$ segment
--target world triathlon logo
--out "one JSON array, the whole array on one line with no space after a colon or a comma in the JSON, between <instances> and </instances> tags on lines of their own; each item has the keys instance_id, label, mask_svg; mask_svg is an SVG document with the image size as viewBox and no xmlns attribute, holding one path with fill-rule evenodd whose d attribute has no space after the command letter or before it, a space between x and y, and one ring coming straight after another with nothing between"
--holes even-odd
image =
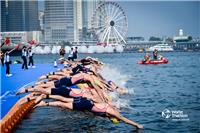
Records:
<instances>
[{"instance_id":1,"label":"world triathlon logo","mask_svg":"<svg viewBox=\"0 0 200 133\"><path fill-rule=\"evenodd\" d=\"M162 116L163 118L167 118L167 119L171 117L171 111L168 109L166 109L162 111Z\"/></svg>"}]
</instances>

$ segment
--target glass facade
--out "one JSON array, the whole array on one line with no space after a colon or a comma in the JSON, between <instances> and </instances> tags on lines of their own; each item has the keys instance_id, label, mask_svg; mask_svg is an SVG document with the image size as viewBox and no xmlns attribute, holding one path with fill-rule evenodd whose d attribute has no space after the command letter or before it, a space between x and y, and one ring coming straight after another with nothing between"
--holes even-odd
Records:
<instances>
[{"instance_id":1,"label":"glass facade","mask_svg":"<svg viewBox=\"0 0 200 133\"><path fill-rule=\"evenodd\" d=\"M38 13L38 2L36 1L30 1L22 0L20 1L8 1L8 12L7 29L8 27L7 31L38 31L40 30L39 26Z\"/></svg>"},{"instance_id":2,"label":"glass facade","mask_svg":"<svg viewBox=\"0 0 200 133\"><path fill-rule=\"evenodd\" d=\"M6 23L7 17L7 13L6 2L7 1L3 0L1 2L1 32L5 32L7 29Z\"/></svg>"},{"instance_id":3,"label":"glass facade","mask_svg":"<svg viewBox=\"0 0 200 133\"><path fill-rule=\"evenodd\" d=\"M44 13L45 15L44 19L44 23L45 41L48 42L57 42L66 41L64 42L70 41L74 41L74 5L73 0L63 1L65 0L61 0L57 1L45 1L45 8Z\"/></svg>"},{"instance_id":4,"label":"glass facade","mask_svg":"<svg viewBox=\"0 0 200 133\"><path fill-rule=\"evenodd\" d=\"M96 9L101 3L105 2L105 0L83 0L82 3L83 8L82 9L82 24L83 22L82 38L85 40L93 40L93 37L91 36L92 32L91 33L92 23L92 19L91 19L93 15L93 14Z\"/></svg>"}]
</instances>

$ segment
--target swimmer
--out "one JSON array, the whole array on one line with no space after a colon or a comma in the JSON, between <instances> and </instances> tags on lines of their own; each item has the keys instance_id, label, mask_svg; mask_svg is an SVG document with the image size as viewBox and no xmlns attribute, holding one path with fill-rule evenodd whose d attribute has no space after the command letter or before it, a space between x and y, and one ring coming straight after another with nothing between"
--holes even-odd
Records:
<instances>
[{"instance_id":1,"label":"swimmer","mask_svg":"<svg viewBox=\"0 0 200 133\"><path fill-rule=\"evenodd\" d=\"M118 86L112 81L110 81L106 82L110 85L109 87L114 91L118 92L119 94L123 94L128 93L128 90L124 88Z\"/></svg>"},{"instance_id":2,"label":"swimmer","mask_svg":"<svg viewBox=\"0 0 200 133\"><path fill-rule=\"evenodd\" d=\"M32 87L24 89L19 92L17 92L17 95L20 94L24 93L33 92L49 95L59 95L65 97L84 97L92 100L96 102L102 102L102 101L98 95L97 93L92 92L89 90L76 88L64 87L64 86L56 88L46 88L46 89L36 86L32 86ZM110 102L112 105L111 101Z\"/></svg>"},{"instance_id":3,"label":"swimmer","mask_svg":"<svg viewBox=\"0 0 200 133\"><path fill-rule=\"evenodd\" d=\"M53 106L65 108L73 110L77 110L82 111L86 110L94 113L97 115L98 115L110 118L110 117L114 117L128 124L140 129L144 127L143 126L128 119L124 117L114 108L108 104L104 103L96 103L91 101L86 98L79 97L73 98L66 98L61 96L53 95L49 95L49 98L51 98L59 101L50 102L38 101L47 97L44 95L40 95L36 102L40 103L38 104L34 107L45 106Z\"/></svg>"}]
</instances>

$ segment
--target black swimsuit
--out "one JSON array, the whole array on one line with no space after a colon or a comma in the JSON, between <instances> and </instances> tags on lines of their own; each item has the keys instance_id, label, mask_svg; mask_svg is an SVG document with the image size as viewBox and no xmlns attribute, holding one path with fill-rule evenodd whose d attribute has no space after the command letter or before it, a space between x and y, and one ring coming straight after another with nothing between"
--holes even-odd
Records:
<instances>
[{"instance_id":1,"label":"black swimsuit","mask_svg":"<svg viewBox=\"0 0 200 133\"><path fill-rule=\"evenodd\" d=\"M59 95L65 97L69 97L69 96L71 89L70 89L66 87L62 86L60 87L51 89L51 95Z\"/></svg>"},{"instance_id":2,"label":"black swimsuit","mask_svg":"<svg viewBox=\"0 0 200 133\"><path fill-rule=\"evenodd\" d=\"M77 110L82 111L86 110L92 112L96 115L103 117L106 117L106 115L107 117L106 112L93 112L92 109L94 105L92 101L87 99L88 98L78 97L74 97L73 100L74 98L73 105L73 110Z\"/></svg>"},{"instance_id":3,"label":"black swimsuit","mask_svg":"<svg viewBox=\"0 0 200 133\"><path fill-rule=\"evenodd\" d=\"M64 86L72 86L73 85L71 81L71 78L65 77L63 78L61 78L61 79L54 82L54 85L56 88Z\"/></svg>"},{"instance_id":4,"label":"black swimsuit","mask_svg":"<svg viewBox=\"0 0 200 133\"><path fill-rule=\"evenodd\" d=\"M79 110L83 111L86 110L91 111L94 105L92 102L93 101L91 101L86 98L78 97L74 97L76 98L72 98L74 99L73 104L73 110Z\"/></svg>"}]
</instances>

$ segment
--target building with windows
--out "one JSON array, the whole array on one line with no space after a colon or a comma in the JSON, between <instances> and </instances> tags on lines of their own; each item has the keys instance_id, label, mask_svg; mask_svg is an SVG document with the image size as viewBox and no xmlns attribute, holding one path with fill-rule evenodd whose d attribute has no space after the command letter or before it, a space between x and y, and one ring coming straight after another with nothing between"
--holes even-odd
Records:
<instances>
[{"instance_id":1,"label":"building with windows","mask_svg":"<svg viewBox=\"0 0 200 133\"><path fill-rule=\"evenodd\" d=\"M38 1L33 1L22 0L18 1L8 1L7 4L7 18L8 16L7 23L7 30L5 31L36 31L40 30L39 28L38 11Z\"/></svg>"},{"instance_id":2,"label":"building with windows","mask_svg":"<svg viewBox=\"0 0 200 133\"><path fill-rule=\"evenodd\" d=\"M7 22L6 24L7 18L7 2L4 0L2 0L1 3L1 32L7 31Z\"/></svg>"},{"instance_id":3,"label":"building with windows","mask_svg":"<svg viewBox=\"0 0 200 133\"><path fill-rule=\"evenodd\" d=\"M44 21L44 30L45 42L59 42L64 41L66 42L75 40L74 35L75 31L74 20L74 5L73 0L70 0L66 1L45 1L44 14L45 14Z\"/></svg>"},{"instance_id":4,"label":"building with windows","mask_svg":"<svg viewBox=\"0 0 200 133\"><path fill-rule=\"evenodd\" d=\"M174 36L173 40L175 41L173 42L187 42L193 39L189 36L185 35L184 36L183 29L179 29L179 35L178 36Z\"/></svg>"},{"instance_id":5,"label":"building with windows","mask_svg":"<svg viewBox=\"0 0 200 133\"><path fill-rule=\"evenodd\" d=\"M92 0L94 1L88 0L78 0L74 1L74 0L61 1L61 0L57 1L53 0L55 1L45 1L44 8L44 30L45 42L49 43L51 42L58 43L63 41L68 42L76 42L83 41L90 36L91 32L92 25L91 20L93 13L99 3L104 1L96 0Z\"/></svg>"},{"instance_id":6,"label":"building with windows","mask_svg":"<svg viewBox=\"0 0 200 133\"><path fill-rule=\"evenodd\" d=\"M82 37L84 41L90 41L94 39L92 35L92 18L94 14L93 14L97 7L104 2L106 1L104 0L88 0L86 1L82 0L82 22L83 28L82 33Z\"/></svg>"}]
</instances>

